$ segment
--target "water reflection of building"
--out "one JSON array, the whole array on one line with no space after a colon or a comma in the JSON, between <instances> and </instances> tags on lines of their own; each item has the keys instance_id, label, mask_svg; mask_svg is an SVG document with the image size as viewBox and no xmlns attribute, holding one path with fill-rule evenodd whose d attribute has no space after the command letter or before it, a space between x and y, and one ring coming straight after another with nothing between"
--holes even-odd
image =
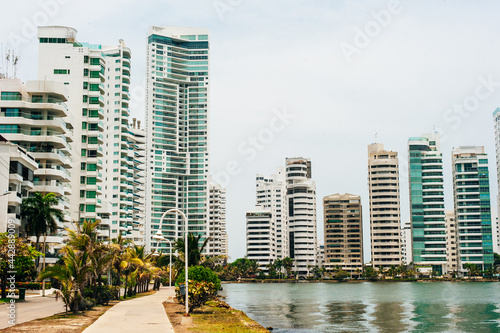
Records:
<instances>
[{"instance_id":1,"label":"water reflection of building","mask_svg":"<svg viewBox=\"0 0 500 333\"><path fill-rule=\"evenodd\" d=\"M376 305L372 314L373 317L370 323L372 328L378 328L379 332L407 332L407 325L405 322L406 317L405 314L405 309L402 303L398 302L385 302L383 303L379 303Z\"/></svg>"}]
</instances>

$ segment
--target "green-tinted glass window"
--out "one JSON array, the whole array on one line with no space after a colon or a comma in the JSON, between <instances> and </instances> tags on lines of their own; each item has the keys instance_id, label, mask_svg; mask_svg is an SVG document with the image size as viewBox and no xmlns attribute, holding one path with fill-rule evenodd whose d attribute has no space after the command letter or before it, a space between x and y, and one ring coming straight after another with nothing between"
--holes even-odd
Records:
<instances>
[{"instance_id":1,"label":"green-tinted glass window","mask_svg":"<svg viewBox=\"0 0 500 333\"><path fill-rule=\"evenodd\" d=\"M95 212L96 206L97 205L86 205L86 212Z\"/></svg>"},{"instance_id":2,"label":"green-tinted glass window","mask_svg":"<svg viewBox=\"0 0 500 333\"><path fill-rule=\"evenodd\" d=\"M22 96L20 92L1 92L0 97L1 100L21 100L22 98Z\"/></svg>"},{"instance_id":3,"label":"green-tinted glass window","mask_svg":"<svg viewBox=\"0 0 500 333\"><path fill-rule=\"evenodd\" d=\"M87 164L87 171L96 171L97 169L97 164Z\"/></svg>"},{"instance_id":4,"label":"green-tinted glass window","mask_svg":"<svg viewBox=\"0 0 500 333\"><path fill-rule=\"evenodd\" d=\"M96 198L96 191L87 191L86 194L86 198L91 198L89 199Z\"/></svg>"},{"instance_id":5,"label":"green-tinted glass window","mask_svg":"<svg viewBox=\"0 0 500 333\"><path fill-rule=\"evenodd\" d=\"M96 185L97 181L96 177L87 177L87 179L86 184L89 185Z\"/></svg>"},{"instance_id":6,"label":"green-tinted glass window","mask_svg":"<svg viewBox=\"0 0 500 333\"><path fill-rule=\"evenodd\" d=\"M88 137L88 144L97 144L98 142L98 138L96 137Z\"/></svg>"}]
</instances>

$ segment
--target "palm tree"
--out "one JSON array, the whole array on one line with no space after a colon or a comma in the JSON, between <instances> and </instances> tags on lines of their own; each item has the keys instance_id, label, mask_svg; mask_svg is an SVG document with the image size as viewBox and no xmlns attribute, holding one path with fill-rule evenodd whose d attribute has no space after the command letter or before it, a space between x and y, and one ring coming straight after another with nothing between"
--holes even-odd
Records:
<instances>
[{"instance_id":1,"label":"palm tree","mask_svg":"<svg viewBox=\"0 0 500 333\"><path fill-rule=\"evenodd\" d=\"M130 241L130 240L123 238L121 234L115 239L112 239L111 250L112 248L113 256L112 262L111 264L117 275L118 299L120 299L120 295L121 279L122 272L124 265L126 268L127 264L125 262L122 266L122 263L125 258L125 248Z\"/></svg>"},{"instance_id":2,"label":"palm tree","mask_svg":"<svg viewBox=\"0 0 500 333\"><path fill-rule=\"evenodd\" d=\"M210 238L211 237L207 237L202 244L201 247L199 246L201 237L201 235L196 236L192 234L188 234L188 266L196 266L201 264L202 258L201 254L203 251ZM177 258L176 264L176 268L180 268L184 266L185 242L184 238L179 238L174 244L174 250L183 255Z\"/></svg>"},{"instance_id":3,"label":"palm tree","mask_svg":"<svg viewBox=\"0 0 500 333\"><path fill-rule=\"evenodd\" d=\"M39 192L35 192L32 196L24 199L20 207L20 212L22 217L26 218L27 222L25 230L27 234L36 236L36 240L35 247L38 252L40 250L39 241L40 237L49 233L52 233L58 230L57 222L62 221L64 217L62 211L52 207L59 204L59 200L54 193L43 194ZM36 266L38 266L38 257L36 260Z\"/></svg>"},{"instance_id":4,"label":"palm tree","mask_svg":"<svg viewBox=\"0 0 500 333\"><path fill-rule=\"evenodd\" d=\"M90 270L87 252L81 251L76 251L70 246L66 246L61 250L65 254L63 257L63 265L58 265L50 266L44 269L39 275L39 279L43 279L51 277L60 281L61 285L61 290L59 294L63 299L67 307L73 307L73 312L76 314L79 310L80 299L82 298L82 292L88 274Z\"/></svg>"},{"instance_id":5,"label":"palm tree","mask_svg":"<svg viewBox=\"0 0 500 333\"><path fill-rule=\"evenodd\" d=\"M285 269L287 273L287 277L290 276L292 267L293 267L293 259L292 259L289 257L285 257L282 261L283 266Z\"/></svg>"}]
</instances>

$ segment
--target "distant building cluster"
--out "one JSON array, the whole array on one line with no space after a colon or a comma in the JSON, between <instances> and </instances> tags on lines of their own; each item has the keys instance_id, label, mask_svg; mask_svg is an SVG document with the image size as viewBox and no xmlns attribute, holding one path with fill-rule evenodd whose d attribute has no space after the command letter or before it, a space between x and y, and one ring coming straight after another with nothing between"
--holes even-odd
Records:
<instances>
[{"instance_id":1,"label":"distant building cluster","mask_svg":"<svg viewBox=\"0 0 500 333\"><path fill-rule=\"evenodd\" d=\"M371 266L376 269L386 270L394 266L413 264L428 269L436 274L467 274L467 264L474 264L481 270L486 270L494 265L493 252L498 249L499 229L497 219L492 227L488 163L484 147L469 146L452 149L453 194L454 200L454 210L445 210L443 160L438 132L409 138L408 145L408 163L410 214L410 221L402 224L400 209L399 164L397 152L386 150L382 144L376 143L368 145L368 175ZM340 269L355 277L360 275L364 268L363 255L363 228L361 199L359 195L349 194L332 194L323 198L324 221L324 244L319 245L316 238L315 185L311 178L311 160L304 158L286 159L286 172L281 168L269 178L257 175L257 204L255 209L247 212L247 255L249 259L255 259L263 271L275 260L289 257L294 259L296 277L308 277L313 266L322 266L328 270ZM496 126L497 152L500 151L500 126ZM495 120L500 122L499 109L494 114Z\"/></svg>"}]
</instances>

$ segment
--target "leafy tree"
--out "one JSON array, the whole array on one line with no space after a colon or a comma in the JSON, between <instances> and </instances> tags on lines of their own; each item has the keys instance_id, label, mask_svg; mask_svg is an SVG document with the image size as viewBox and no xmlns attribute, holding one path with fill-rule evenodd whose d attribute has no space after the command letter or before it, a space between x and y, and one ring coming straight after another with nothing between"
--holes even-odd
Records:
<instances>
[{"instance_id":1,"label":"leafy tree","mask_svg":"<svg viewBox=\"0 0 500 333\"><path fill-rule=\"evenodd\" d=\"M205 304L207 300L213 299L217 294L217 292L220 288L221 282L215 273L209 268L201 266L193 266L188 269L188 287L189 309L190 311ZM181 304L185 304L185 296L180 294L180 287L176 287L176 297ZM183 270L179 275L176 282L179 286L185 283L185 274Z\"/></svg>"},{"instance_id":2,"label":"leafy tree","mask_svg":"<svg viewBox=\"0 0 500 333\"><path fill-rule=\"evenodd\" d=\"M336 272L335 277L336 279L341 280L348 279L346 278L350 277L350 274L348 272L341 269Z\"/></svg>"},{"instance_id":3,"label":"leafy tree","mask_svg":"<svg viewBox=\"0 0 500 333\"><path fill-rule=\"evenodd\" d=\"M0 233L0 285L2 290L1 297L6 299L7 293L7 279L9 276L8 271L16 271L16 278L22 279L24 277L31 277L36 270L34 263L34 259L38 257L41 253L37 252L34 248L21 242L17 236L6 233Z\"/></svg>"},{"instance_id":4,"label":"leafy tree","mask_svg":"<svg viewBox=\"0 0 500 333\"><path fill-rule=\"evenodd\" d=\"M496 266L500 265L500 254L499 254L495 252L493 253L494 255L494 265Z\"/></svg>"},{"instance_id":5,"label":"leafy tree","mask_svg":"<svg viewBox=\"0 0 500 333\"><path fill-rule=\"evenodd\" d=\"M58 230L57 221L63 221L63 212L51 206L59 205L59 201L54 193L43 194L39 192L35 192L32 196L24 199L20 207L21 216L27 219L26 230L27 235L34 235L36 238L35 247L37 251L40 251L39 242L40 236L52 233ZM38 259L35 264L38 266Z\"/></svg>"},{"instance_id":6,"label":"leafy tree","mask_svg":"<svg viewBox=\"0 0 500 333\"><path fill-rule=\"evenodd\" d=\"M376 270L373 267L369 266L367 267L365 267L364 273L363 275L365 278L374 280L378 278L378 274Z\"/></svg>"}]
</instances>

